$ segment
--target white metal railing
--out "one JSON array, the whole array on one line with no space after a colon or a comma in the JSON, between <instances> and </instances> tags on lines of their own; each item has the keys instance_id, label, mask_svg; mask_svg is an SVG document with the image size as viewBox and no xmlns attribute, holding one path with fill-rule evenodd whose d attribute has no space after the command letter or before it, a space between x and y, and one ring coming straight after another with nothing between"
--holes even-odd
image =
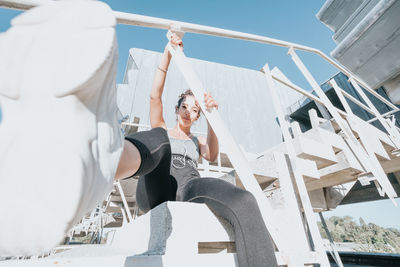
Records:
<instances>
[{"instance_id":1,"label":"white metal railing","mask_svg":"<svg viewBox=\"0 0 400 267\"><path fill-rule=\"evenodd\" d=\"M290 42L280 40L259 35L252 34L201 25L166 19L140 15L129 13L114 11L114 14L119 24L124 24L136 26L147 27L169 30L172 25L184 32L216 36L228 38L244 40L266 44L273 45L309 52L318 55L329 63L348 76L356 81L369 92L393 109L398 111L398 108L389 101L377 93L362 81L345 68L336 62L320 50L306 46ZM22 10L24 10L46 3L53 1L51 0L0 0L0 7Z\"/></svg>"},{"instance_id":2,"label":"white metal railing","mask_svg":"<svg viewBox=\"0 0 400 267\"><path fill-rule=\"evenodd\" d=\"M329 63L348 76L351 83L356 87L360 85L367 91L391 108L392 110L382 115L373 107L368 104L368 107L357 101L355 103L376 117L367 122L379 120L388 133L397 136L396 139L400 139L400 135L399 130L393 131L391 126L387 126L388 123L384 121L384 117L399 111L400 109L379 94L345 68L333 60L320 50L306 46L258 35L229 30L213 27L172 20L115 11L113 11L118 23L136 26L147 27L162 29L170 29L172 26L180 31L236 39L244 40L278 46L289 48L289 54L297 56L294 51L299 50L309 52L317 55ZM54 0L0 0L0 7L24 10L53 1ZM312 94L304 94L305 90L298 90L272 74L273 79L285 84L320 104L325 105L320 101L316 100L317 97L311 97ZM345 94L353 103L355 99L347 94ZM367 99L362 95L360 96L368 103L369 99ZM395 143L400 147L400 141ZM346 115L339 111L342 115ZM360 94L363 94L362 89Z\"/></svg>"}]
</instances>

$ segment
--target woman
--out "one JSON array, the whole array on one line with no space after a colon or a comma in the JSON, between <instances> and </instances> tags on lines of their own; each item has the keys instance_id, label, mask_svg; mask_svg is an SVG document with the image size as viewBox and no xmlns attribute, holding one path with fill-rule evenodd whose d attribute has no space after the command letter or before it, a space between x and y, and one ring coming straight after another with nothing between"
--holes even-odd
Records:
<instances>
[{"instance_id":1,"label":"woman","mask_svg":"<svg viewBox=\"0 0 400 267\"><path fill-rule=\"evenodd\" d=\"M193 124L200 117L200 107L191 91L187 90L180 96L175 110L177 117L177 122L174 128L168 131L163 117L162 93L171 56L166 47L161 61L157 69L153 83L150 98L150 118L152 130L145 132L140 132L126 137L124 148L117 171L116 179L138 175L139 177L136 196L139 207L145 212L166 201L187 201L207 204L214 212L231 223L234 229L238 260L240 267L249 266L277 266L272 243L262 218L256 201L252 194L220 179L212 178L201 178L196 168L200 156L209 161L214 161L218 154L218 139L209 124L207 138L193 136L190 131ZM207 92L204 97L206 109L218 108L218 104ZM172 44L182 46L182 41L177 35L173 34L171 40Z\"/></svg>"}]
</instances>

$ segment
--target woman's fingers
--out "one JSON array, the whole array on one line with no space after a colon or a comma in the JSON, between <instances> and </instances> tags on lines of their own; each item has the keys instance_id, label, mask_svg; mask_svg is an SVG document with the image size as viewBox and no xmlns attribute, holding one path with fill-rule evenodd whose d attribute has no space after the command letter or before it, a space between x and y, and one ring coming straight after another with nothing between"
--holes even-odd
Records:
<instances>
[{"instance_id":1,"label":"woman's fingers","mask_svg":"<svg viewBox=\"0 0 400 267\"><path fill-rule=\"evenodd\" d=\"M183 43L181 39L177 34L173 33L172 34L171 39L171 43L174 45L178 45L183 47Z\"/></svg>"},{"instance_id":2,"label":"woman's fingers","mask_svg":"<svg viewBox=\"0 0 400 267\"><path fill-rule=\"evenodd\" d=\"M215 108L218 109L218 105L216 101L213 98L210 93L206 92L205 94L204 92L204 100L206 108L209 109Z\"/></svg>"}]
</instances>

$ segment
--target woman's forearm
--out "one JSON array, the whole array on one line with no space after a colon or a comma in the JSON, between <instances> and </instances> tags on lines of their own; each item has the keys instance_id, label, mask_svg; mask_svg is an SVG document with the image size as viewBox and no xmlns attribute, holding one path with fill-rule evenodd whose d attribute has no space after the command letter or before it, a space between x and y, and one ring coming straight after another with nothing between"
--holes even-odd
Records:
<instances>
[{"instance_id":1,"label":"woman's forearm","mask_svg":"<svg viewBox=\"0 0 400 267\"><path fill-rule=\"evenodd\" d=\"M165 48L161 60L158 66L157 66L152 86L150 94L150 123L152 128L158 127L162 127L166 129L166 125L163 116L162 94L164 87L166 76L171 58L172 57L166 46ZM175 34L173 34L170 41L171 45L182 45L182 40Z\"/></svg>"},{"instance_id":2,"label":"woman's forearm","mask_svg":"<svg viewBox=\"0 0 400 267\"><path fill-rule=\"evenodd\" d=\"M207 142L209 149L209 153L210 159L211 161L215 161L217 159L219 150L219 146L218 139L216 135L208 121L207 122L208 129L207 138Z\"/></svg>"},{"instance_id":3,"label":"woman's forearm","mask_svg":"<svg viewBox=\"0 0 400 267\"><path fill-rule=\"evenodd\" d=\"M171 57L171 56L167 48L165 48L165 49L160 62L156 70L155 76L153 82L152 88L150 96L153 99L161 99L165 82L166 76L167 71L170 63Z\"/></svg>"}]
</instances>

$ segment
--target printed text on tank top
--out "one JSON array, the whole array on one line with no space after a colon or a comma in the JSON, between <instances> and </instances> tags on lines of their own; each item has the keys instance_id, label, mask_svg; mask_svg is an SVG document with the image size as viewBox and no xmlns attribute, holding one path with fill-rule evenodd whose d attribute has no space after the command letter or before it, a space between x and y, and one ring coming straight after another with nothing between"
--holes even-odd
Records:
<instances>
[{"instance_id":1,"label":"printed text on tank top","mask_svg":"<svg viewBox=\"0 0 400 267\"><path fill-rule=\"evenodd\" d=\"M171 147L172 160L171 162L172 166L178 169L184 168L188 164L197 169L197 166L200 154L199 146L197 137L191 136L191 139L181 139L174 137L168 133L170 141Z\"/></svg>"}]
</instances>

